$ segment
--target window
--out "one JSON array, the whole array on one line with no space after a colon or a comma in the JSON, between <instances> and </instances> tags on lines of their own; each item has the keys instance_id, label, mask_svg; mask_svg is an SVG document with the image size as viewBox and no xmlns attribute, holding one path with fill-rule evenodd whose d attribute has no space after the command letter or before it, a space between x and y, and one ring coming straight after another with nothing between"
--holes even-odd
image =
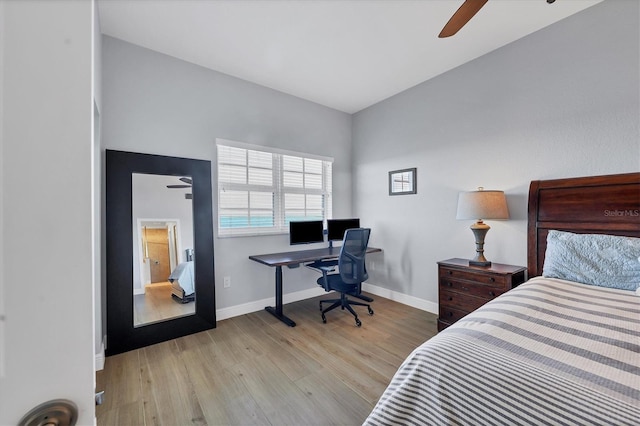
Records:
<instances>
[{"instance_id":1,"label":"window","mask_svg":"<svg viewBox=\"0 0 640 426\"><path fill-rule=\"evenodd\" d=\"M331 216L332 158L292 152L218 139L217 144L218 184L218 236L253 235L287 233L290 220L323 220Z\"/></svg>"}]
</instances>

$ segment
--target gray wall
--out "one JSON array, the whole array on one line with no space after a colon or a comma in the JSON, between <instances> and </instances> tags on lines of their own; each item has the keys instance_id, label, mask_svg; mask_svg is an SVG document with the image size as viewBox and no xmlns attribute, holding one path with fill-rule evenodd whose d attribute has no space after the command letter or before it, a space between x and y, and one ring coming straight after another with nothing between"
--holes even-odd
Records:
<instances>
[{"instance_id":1,"label":"gray wall","mask_svg":"<svg viewBox=\"0 0 640 426\"><path fill-rule=\"evenodd\" d=\"M216 137L334 157L334 217L358 215L364 225L373 227L371 244L385 249L370 262L370 290L433 310L437 308L436 261L452 257L471 257L474 253L473 237L468 228L472 221L455 221L457 192L481 187L506 190L512 220L492 223L485 247L488 259L498 262L526 265L526 204L530 180L624 172L640 170L638 1L607 1L351 116L109 37L103 38L103 148L117 149L211 160L215 185L215 141ZM273 271L246 258L251 254L287 250L287 236L215 239L216 282L221 283L224 275L233 278L229 290L217 285L217 309L229 308L273 297ZM418 167L418 195L388 197L388 170ZM308 270L285 270L285 293L307 290L317 276Z\"/></svg>"},{"instance_id":2,"label":"gray wall","mask_svg":"<svg viewBox=\"0 0 640 426\"><path fill-rule=\"evenodd\" d=\"M103 37L102 148L212 160L213 186L216 190L215 139L222 138L325 156L334 157L334 217L350 216L352 212L351 169L351 116L319 105L213 71L109 37ZM249 255L289 249L287 235L232 238L215 238L215 265L217 309L225 308L274 297L274 270L247 259ZM314 288L317 274L302 268L284 271L286 293ZM231 287L223 289L223 276L231 276ZM214 225L217 198L214 193Z\"/></svg>"},{"instance_id":3,"label":"gray wall","mask_svg":"<svg viewBox=\"0 0 640 426\"><path fill-rule=\"evenodd\" d=\"M369 282L399 293L437 303L437 261L453 257L472 258L475 249L469 221L455 221L457 193L482 187L506 191L512 221L488 221L491 228L486 239L485 255L495 262L526 265L526 219L528 186L531 180L640 171L639 90L639 2L608 0L578 14L353 115L355 214L373 227L371 243L384 248L384 262L371 271ZM418 172L418 194L392 197L387 195L387 171L417 166Z\"/></svg>"}]
</instances>

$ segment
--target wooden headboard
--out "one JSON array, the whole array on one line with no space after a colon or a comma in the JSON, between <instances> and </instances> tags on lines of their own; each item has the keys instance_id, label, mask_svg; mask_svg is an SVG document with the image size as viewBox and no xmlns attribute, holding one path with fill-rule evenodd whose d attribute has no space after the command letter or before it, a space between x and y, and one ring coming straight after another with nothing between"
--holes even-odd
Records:
<instances>
[{"instance_id":1,"label":"wooden headboard","mask_svg":"<svg viewBox=\"0 0 640 426\"><path fill-rule=\"evenodd\" d=\"M548 230L558 230L579 233L596 233L640 237L640 173L560 179L532 181L530 185L528 211L528 277L542 275Z\"/></svg>"}]
</instances>

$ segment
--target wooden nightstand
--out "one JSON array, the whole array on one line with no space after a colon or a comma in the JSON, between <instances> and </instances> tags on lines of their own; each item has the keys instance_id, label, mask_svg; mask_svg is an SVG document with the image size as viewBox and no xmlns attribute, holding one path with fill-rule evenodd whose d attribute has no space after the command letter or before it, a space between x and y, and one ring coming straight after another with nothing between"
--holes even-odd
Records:
<instances>
[{"instance_id":1,"label":"wooden nightstand","mask_svg":"<svg viewBox=\"0 0 640 426\"><path fill-rule=\"evenodd\" d=\"M494 263L489 267L469 266L467 259L455 258L438 262L439 292L439 308L438 331L442 330L499 295L517 286L526 280L527 267L525 267Z\"/></svg>"}]
</instances>

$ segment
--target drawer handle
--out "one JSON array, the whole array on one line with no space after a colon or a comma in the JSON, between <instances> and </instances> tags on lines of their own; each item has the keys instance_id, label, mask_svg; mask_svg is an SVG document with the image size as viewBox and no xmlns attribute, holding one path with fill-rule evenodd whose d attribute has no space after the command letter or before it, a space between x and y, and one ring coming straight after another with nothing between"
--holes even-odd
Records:
<instances>
[{"instance_id":1,"label":"drawer handle","mask_svg":"<svg viewBox=\"0 0 640 426\"><path fill-rule=\"evenodd\" d=\"M447 282L447 286L452 287L453 286L452 282Z\"/></svg>"},{"instance_id":2,"label":"drawer handle","mask_svg":"<svg viewBox=\"0 0 640 426\"><path fill-rule=\"evenodd\" d=\"M450 317L453 317L453 312L448 312L448 314L446 314Z\"/></svg>"},{"instance_id":3,"label":"drawer handle","mask_svg":"<svg viewBox=\"0 0 640 426\"><path fill-rule=\"evenodd\" d=\"M493 282L491 283L495 282L495 278L494 277L491 277L489 278L490 282Z\"/></svg>"},{"instance_id":4,"label":"drawer handle","mask_svg":"<svg viewBox=\"0 0 640 426\"><path fill-rule=\"evenodd\" d=\"M449 270L448 273L450 275L454 274L453 273L453 271Z\"/></svg>"},{"instance_id":5,"label":"drawer handle","mask_svg":"<svg viewBox=\"0 0 640 426\"><path fill-rule=\"evenodd\" d=\"M450 295L448 298L448 301L452 301L453 299L452 295L451 297Z\"/></svg>"},{"instance_id":6,"label":"drawer handle","mask_svg":"<svg viewBox=\"0 0 640 426\"><path fill-rule=\"evenodd\" d=\"M495 297L496 296L495 292L491 291L489 291L489 295L492 297Z\"/></svg>"}]
</instances>

